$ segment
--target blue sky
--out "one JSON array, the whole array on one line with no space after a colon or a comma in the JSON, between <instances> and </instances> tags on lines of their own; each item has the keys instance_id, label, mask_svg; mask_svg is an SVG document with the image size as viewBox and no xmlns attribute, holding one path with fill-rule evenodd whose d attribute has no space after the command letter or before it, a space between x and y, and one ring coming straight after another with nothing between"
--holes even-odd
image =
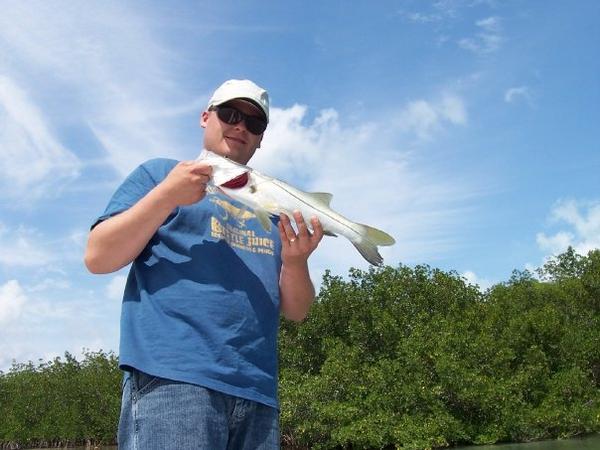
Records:
<instances>
[{"instance_id":1,"label":"blue sky","mask_svg":"<svg viewBox=\"0 0 600 450\"><path fill-rule=\"evenodd\" d=\"M120 297L126 271L98 277L87 273L81 262L89 226L103 210L111 194L127 173L144 160L160 156L193 160L201 151L202 135L198 116L215 87L228 78L250 78L269 89L272 101L272 120L260 150L250 165L304 189L334 193L333 207L348 217L384 229L396 237L397 245L381 250L387 264L425 264L457 272L483 288L508 279L513 269L533 269L570 244L583 253L600 246L600 57L600 3L591 0L572 3L482 0L314 2L166 2L0 1L0 370L6 370L12 362L53 358L67 350L77 355L84 349L117 350ZM311 274L318 285L325 268L344 276L350 267L368 267L347 240L327 238L311 259Z\"/></svg>"}]
</instances>

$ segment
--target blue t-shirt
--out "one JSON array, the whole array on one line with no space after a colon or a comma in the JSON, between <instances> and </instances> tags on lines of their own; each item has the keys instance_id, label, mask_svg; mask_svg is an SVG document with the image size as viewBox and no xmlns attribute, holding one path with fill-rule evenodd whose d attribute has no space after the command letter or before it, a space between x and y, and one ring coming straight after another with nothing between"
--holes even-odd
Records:
<instances>
[{"instance_id":1,"label":"blue t-shirt","mask_svg":"<svg viewBox=\"0 0 600 450\"><path fill-rule=\"evenodd\" d=\"M215 191L196 204L175 208L132 264L124 293L121 316L120 352L119 359L121 368L132 367L154 376L201 385L228 394L278 407L277 392L277 336L279 320L279 284L281 244L275 217L271 232L264 231L254 213L225 195ZM166 177L178 161L154 158L133 171L114 194L99 222L126 210L135 204Z\"/></svg>"}]
</instances>

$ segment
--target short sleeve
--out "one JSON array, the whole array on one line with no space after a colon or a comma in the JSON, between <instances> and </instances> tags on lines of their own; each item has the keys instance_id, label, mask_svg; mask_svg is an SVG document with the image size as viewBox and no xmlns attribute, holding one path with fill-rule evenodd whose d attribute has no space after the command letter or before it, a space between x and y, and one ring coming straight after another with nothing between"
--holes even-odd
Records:
<instances>
[{"instance_id":1,"label":"short sleeve","mask_svg":"<svg viewBox=\"0 0 600 450\"><path fill-rule=\"evenodd\" d=\"M91 228L93 229L97 224L130 208L134 205L146 195L166 177L172 168L176 165L177 161L165 159L155 159L146 162L137 167L123 182L114 193L107 206L103 214L97 218Z\"/></svg>"}]
</instances>

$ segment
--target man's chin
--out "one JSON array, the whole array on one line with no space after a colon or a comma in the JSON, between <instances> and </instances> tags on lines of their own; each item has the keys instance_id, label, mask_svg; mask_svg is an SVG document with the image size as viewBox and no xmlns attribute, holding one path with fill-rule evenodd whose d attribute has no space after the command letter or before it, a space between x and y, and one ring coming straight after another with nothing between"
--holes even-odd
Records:
<instances>
[{"instance_id":1,"label":"man's chin","mask_svg":"<svg viewBox=\"0 0 600 450\"><path fill-rule=\"evenodd\" d=\"M210 151L221 156L226 157L231 159L235 159L236 152L230 148L226 146L220 146L216 147L206 148Z\"/></svg>"},{"instance_id":2,"label":"man's chin","mask_svg":"<svg viewBox=\"0 0 600 450\"><path fill-rule=\"evenodd\" d=\"M209 150L219 155L230 159L241 164L247 164L250 154L249 156L244 148L239 149L224 143L225 144L214 148L206 148Z\"/></svg>"}]
</instances>

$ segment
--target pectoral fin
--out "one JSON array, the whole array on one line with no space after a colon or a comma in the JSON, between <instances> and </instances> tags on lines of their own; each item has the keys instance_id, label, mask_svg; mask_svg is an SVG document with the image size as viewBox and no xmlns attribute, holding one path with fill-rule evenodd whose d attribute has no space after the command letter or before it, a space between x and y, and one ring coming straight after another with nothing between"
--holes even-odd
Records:
<instances>
[{"instance_id":1,"label":"pectoral fin","mask_svg":"<svg viewBox=\"0 0 600 450\"><path fill-rule=\"evenodd\" d=\"M254 212L259 220L262 227L265 231L270 232L272 227L272 223L270 218L270 214L267 211L263 210L255 210Z\"/></svg>"}]
</instances>

